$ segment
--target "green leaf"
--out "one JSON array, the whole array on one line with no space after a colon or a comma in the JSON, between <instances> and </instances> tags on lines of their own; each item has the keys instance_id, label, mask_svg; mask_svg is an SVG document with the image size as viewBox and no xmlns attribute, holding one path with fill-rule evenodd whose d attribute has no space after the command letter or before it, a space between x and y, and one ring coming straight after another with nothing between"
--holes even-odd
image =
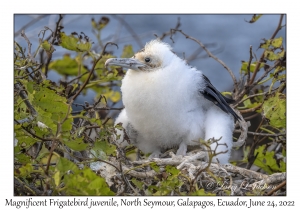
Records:
<instances>
[{"instance_id":1,"label":"green leaf","mask_svg":"<svg viewBox=\"0 0 300 210\"><path fill-rule=\"evenodd\" d=\"M271 45L276 48L278 48L282 46L283 38L281 37L274 39L271 41Z\"/></svg>"},{"instance_id":2,"label":"green leaf","mask_svg":"<svg viewBox=\"0 0 300 210\"><path fill-rule=\"evenodd\" d=\"M27 150L28 149L35 143L37 142L37 139L34 138L29 134L25 131L22 129L18 130L15 130L15 139L19 140L18 141L17 146L20 150L23 149Z\"/></svg>"},{"instance_id":3,"label":"green leaf","mask_svg":"<svg viewBox=\"0 0 300 210\"><path fill-rule=\"evenodd\" d=\"M49 151L46 147L45 144L43 144L41 150L39 152L38 156L35 160L38 162L40 162L42 158L47 157L45 156L49 155Z\"/></svg>"},{"instance_id":4,"label":"green leaf","mask_svg":"<svg viewBox=\"0 0 300 210\"><path fill-rule=\"evenodd\" d=\"M135 178L132 178L131 180L133 184L139 188L141 190L143 190L143 187L144 183L140 181Z\"/></svg>"},{"instance_id":5,"label":"green leaf","mask_svg":"<svg viewBox=\"0 0 300 210\"><path fill-rule=\"evenodd\" d=\"M78 167L77 166L77 165L65 158L61 157L60 157L56 165L56 171L59 171L61 175L62 176L68 172L68 171L72 171L72 173L78 173L79 171Z\"/></svg>"},{"instance_id":6,"label":"green leaf","mask_svg":"<svg viewBox=\"0 0 300 210\"><path fill-rule=\"evenodd\" d=\"M262 107L264 116L269 120L270 125L275 127L278 128L285 128L286 126L286 100L285 95L280 93L276 93L276 95L274 96L269 97L264 103Z\"/></svg>"},{"instance_id":7,"label":"green leaf","mask_svg":"<svg viewBox=\"0 0 300 210\"><path fill-rule=\"evenodd\" d=\"M183 184L183 180L182 182L179 178L180 170L173 166L167 165L165 169L167 173L167 175L160 181L154 186L155 185L150 185L148 188L147 194L154 195L170 195L171 192L175 190L175 191L179 192L180 191L179 189ZM157 167L156 164L150 164L151 168L155 168Z\"/></svg>"},{"instance_id":8,"label":"green leaf","mask_svg":"<svg viewBox=\"0 0 300 210\"><path fill-rule=\"evenodd\" d=\"M78 137L72 136L72 138L66 139L63 140L63 143L67 145L70 149L77 151L81 151L85 150L88 146L88 144L84 143L83 140L84 137Z\"/></svg>"},{"instance_id":9,"label":"green leaf","mask_svg":"<svg viewBox=\"0 0 300 210\"><path fill-rule=\"evenodd\" d=\"M173 166L167 165L166 167L166 171L173 175L178 175L180 172L180 170Z\"/></svg>"},{"instance_id":10,"label":"green leaf","mask_svg":"<svg viewBox=\"0 0 300 210\"><path fill-rule=\"evenodd\" d=\"M72 112L72 109L69 110L66 98L59 95L53 90L47 89L47 84L43 85L34 84L33 90L35 90L33 96L32 101L30 101L35 108L38 113L36 120L41 122L47 126L48 126L52 133L55 133L57 129L57 123L61 122L66 116L68 111ZM62 125L62 132L70 131L72 127L73 118L68 118ZM37 127L35 127L35 132L45 132Z\"/></svg>"},{"instance_id":11,"label":"green leaf","mask_svg":"<svg viewBox=\"0 0 300 210\"><path fill-rule=\"evenodd\" d=\"M281 51L276 53L271 50L265 50L264 54L266 59L267 59L271 61L277 60L283 57L284 57L285 53L284 49L283 51L282 49Z\"/></svg>"},{"instance_id":12,"label":"green leaf","mask_svg":"<svg viewBox=\"0 0 300 210\"><path fill-rule=\"evenodd\" d=\"M265 171L269 174L273 174L275 172L285 172L286 170L286 165L284 161L280 161L279 166L278 165L276 160L274 157L275 153L274 151L268 152L270 151L265 151L266 145L262 145L255 150L254 154L256 157L254 164L259 167Z\"/></svg>"},{"instance_id":13,"label":"green leaf","mask_svg":"<svg viewBox=\"0 0 300 210\"><path fill-rule=\"evenodd\" d=\"M14 159L18 162L24 164L25 164L31 161L31 158L26 154L19 152L21 151L15 148L14 149Z\"/></svg>"},{"instance_id":14,"label":"green leaf","mask_svg":"<svg viewBox=\"0 0 300 210\"><path fill-rule=\"evenodd\" d=\"M158 173L159 171L160 173L160 167L154 162L150 164L150 166L154 171Z\"/></svg>"},{"instance_id":15,"label":"green leaf","mask_svg":"<svg viewBox=\"0 0 300 210\"><path fill-rule=\"evenodd\" d=\"M108 143L109 142L103 141L97 141L94 145L93 149L95 150L99 150L102 151L106 153L106 155L115 155L116 151L116 146Z\"/></svg>"},{"instance_id":16,"label":"green leaf","mask_svg":"<svg viewBox=\"0 0 300 210\"><path fill-rule=\"evenodd\" d=\"M33 94L34 88L33 90L34 84L34 82L30 81L27 83L27 91L32 94Z\"/></svg>"},{"instance_id":17,"label":"green leaf","mask_svg":"<svg viewBox=\"0 0 300 210\"><path fill-rule=\"evenodd\" d=\"M282 151L282 154L285 158L286 156L286 150L284 148Z\"/></svg>"},{"instance_id":18,"label":"green leaf","mask_svg":"<svg viewBox=\"0 0 300 210\"><path fill-rule=\"evenodd\" d=\"M129 58L133 56L134 55L134 51L133 50L132 45L125 45L123 49L123 51L121 57L122 58Z\"/></svg>"},{"instance_id":19,"label":"green leaf","mask_svg":"<svg viewBox=\"0 0 300 210\"><path fill-rule=\"evenodd\" d=\"M100 31L109 23L109 18L104 16L97 22L93 19L95 18L92 18L91 23L92 27L97 30Z\"/></svg>"},{"instance_id":20,"label":"green leaf","mask_svg":"<svg viewBox=\"0 0 300 210\"><path fill-rule=\"evenodd\" d=\"M53 45L46 40L44 40L41 45L42 48L48 53L53 53L55 49L54 49Z\"/></svg>"},{"instance_id":21,"label":"green leaf","mask_svg":"<svg viewBox=\"0 0 300 210\"><path fill-rule=\"evenodd\" d=\"M246 146L243 150L243 158L242 162L247 163L248 163L248 158L247 158L250 152L250 146Z\"/></svg>"},{"instance_id":22,"label":"green leaf","mask_svg":"<svg viewBox=\"0 0 300 210\"><path fill-rule=\"evenodd\" d=\"M59 185L61 181L62 175L61 177L61 173L62 172L59 171L55 172L53 176L54 182L56 186L60 186Z\"/></svg>"},{"instance_id":23,"label":"green leaf","mask_svg":"<svg viewBox=\"0 0 300 210\"><path fill-rule=\"evenodd\" d=\"M97 176L90 168L85 168L74 174L70 173L64 176L64 182L65 186L63 190L65 191L66 195L77 196L95 196L114 195L114 194L107 185L105 181L106 180L101 177Z\"/></svg>"},{"instance_id":24,"label":"green leaf","mask_svg":"<svg viewBox=\"0 0 300 210\"><path fill-rule=\"evenodd\" d=\"M255 14L254 14L249 22L248 20L247 22L252 23L256 22L262 15L262 14L257 15Z\"/></svg>"},{"instance_id":25,"label":"green leaf","mask_svg":"<svg viewBox=\"0 0 300 210\"><path fill-rule=\"evenodd\" d=\"M244 61L242 61L242 65L240 71L241 72L246 72L247 74L248 70L248 62ZM257 62L255 61L256 62L252 62L250 65L250 72L254 72L255 68L256 68ZM260 68L264 67L265 64L264 63L260 63L260 65L259 69L262 69Z\"/></svg>"},{"instance_id":26,"label":"green leaf","mask_svg":"<svg viewBox=\"0 0 300 210\"><path fill-rule=\"evenodd\" d=\"M114 195L114 193L110 190L105 181L102 177L97 176L90 168L85 168L81 170L72 162L66 159L61 157L58 162L55 169L55 173L54 177L56 186L60 185L60 181L64 182L64 187L58 190L65 192L67 196L68 195L78 196L79 195ZM61 179L63 175L64 179Z\"/></svg>"},{"instance_id":27,"label":"green leaf","mask_svg":"<svg viewBox=\"0 0 300 210\"><path fill-rule=\"evenodd\" d=\"M207 192L206 193L204 189L199 189L201 190L198 190L192 193L191 195L198 196L216 196L216 194Z\"/></svg>"},{"instance_id":28,"label":"green leaf","mask_svg":"<svg viewBox=\"0 0 300 210\"><path fill-rule=\"evenodd\" d=\"M118 91L114 91L112 90L108 92L103 94L106 98L111 100L113 102L118 102L121 98L121 93Z\"/></svg>"},{"instance_id":29,"label":"green leaf","mask_svg":"<svg viewBox=\"0 0 300 210\"><path fill-rule=\"evenodd\" d=\"M90 51L90 50L92 46L91 42L84 40L80 39L74 35L67 35L63 32L61 32L60 35L60 39L59 43L62 47L67 49L70 50L78 52Z\"/></svg>"},{"instance_id":30,"label":"green leaf","mask_svg":"<svg viewBox=\"0 0 300 210\"><path fill-rule=\"evenodd\" d=\"M51 69L57 71L59 74L64 75L74 76L78 76L79 66L77 61L69 56L70 55L64 55L62 59L58 59L53 61L49 64L49 69ZM83 73L87 72L87 69L83 67L81 69L81 73Z\"/></svg>"},{"instance_id":31,"label":"green leaf","mask_svg":"<svg viewBox=\"0 0 300 210\"><path fill-rule=\"evenodd\" d=\"M243 102L245 107L249 108L249 106L250 108L252 104L250 99L248 99ZM247 96L246 94L243 98L243 99L247 97Z\"/></svg>"},{"instance_id":32,"label":"green leaf","mask_svg":"<svg viewBox=\"0 0 300 210\"><path fill-rule=\"evenodd\" d=\"M33 168L32 164L28 163L27 164L23 166L18 169L19 175L20 177L24 177L24 178L28 176L30 176L33 171L34 168Z\"/></svg>"},{"instance_id":33,"label":"green leaf","mask_svg":"<svg viewBox=\"0 0 300 210\"><path fill-rule=\"evenodd\" d=\"M269 40L263 39L264 41L264 43L261 43L259 47L259 48L268 49L270 47L271 43L271 41Z\"/></svg>"}]
</instances>

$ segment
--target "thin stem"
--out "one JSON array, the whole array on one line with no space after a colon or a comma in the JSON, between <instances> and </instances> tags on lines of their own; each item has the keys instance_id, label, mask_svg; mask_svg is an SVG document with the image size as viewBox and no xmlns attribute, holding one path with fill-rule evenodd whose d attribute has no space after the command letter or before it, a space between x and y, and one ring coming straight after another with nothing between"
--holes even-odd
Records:
<instances>
[{"instance_id":1,"label":"thin stem","mask_svg":"<svg viewBox=\"0 0 300 210\"><path fill-rule=\"evenodd\" d=\"M177 31L184 35L187 39L190 39L194 41L200 45L206 52L209 56L210 57L211 57L219 63L228 71L231 76L234 83L234 86L235 92L238 92L238 84L235 76L230 68L222 61L215 56L206 48L204 44L195 38L188 35L181 30L175 29L171 29L171 31ZM170 39L173 40L172 37L172 33Z\"/></svg>"},{"instance_id":2,"label":"thin stem","mask_svg":"<svg viewBox=\"0 0 300 210\"><path fill-rule=\"evenodd\" d=\"M260 68L260 64L263 62L265 53L265 49L261 56L259 60L256 64L255 70L254 71L249 83L247 84L252 84L254 82L256 75ZM272 39L270 40L274 39L277 34L282 27L281 24L282 26L282 22L284 15L282 15L284 14L280 15L280 17L278 25L276 29L270 39Z\"/></svg>"}]
</instances>

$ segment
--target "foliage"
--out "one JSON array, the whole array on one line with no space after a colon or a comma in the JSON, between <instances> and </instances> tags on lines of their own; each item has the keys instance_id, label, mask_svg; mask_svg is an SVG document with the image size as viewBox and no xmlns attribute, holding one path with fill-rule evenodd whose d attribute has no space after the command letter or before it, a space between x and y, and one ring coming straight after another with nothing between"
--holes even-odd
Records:
<instances>
[{"instance_id":1,"label":"foliage","mask_svg":"<svg viewBox=\"0 0 300 210\"><path fill-rule=\"evenodd\" d=\"M115 142L115 128L122 129L120 124L114 126L111 117L114 107L121 99L121 93L117 90L125 71L121 68L112 67L108 70L105 66L105 61L109 58L117 57L113 53L107 51L101 37L102 30L110 23L108 17L103 17L98 21L91 19L91 25L98 44L93 43L83 32L67 34L63 30L61 23L61 15L54 31L46 27L40 34L39 46L31 52L31 44L25 33L21 33L28 45L27 49L15 41L14 46L14 132L15 136L14 159L14 175L16 180L27 188L15 184L15 195L174 195L221 195L212 189L203 189L206 179L215 182L225 181L225 177L217 177L208 167L197 170L193 180L189 172L170 165L158 165L155 161L142 165L135 166L125 157L131 155L136 151L129 147L124 150ZM245 148L243 160L234 164L246 164L248 169L254 164L263 172L269 174L286 171L285 155L286 147L285 137L286 125L286 97L285 93L286 75L284 40L282 37L264 39L260 46L262 53L261 58L254 61L251 48L249 61L242 61L240 72L241 77L239 87L233 93L229 93L236 101L235 105L244 117L259 116L261 123L256 127L252 143ZM78 94L86 94L89 89L95 93L95 102L91 104L77 100ZM120 57L132 57L134 53L131 44L123 47ZM63 77L58 83L48 80L48 71L54 71ZM130 171L141 173L151 172L155 173L151 179L135 176ZM282 145L275 151L269 151L267 146L273 143ZM248 23L255 23L262 15L256 15ZM55 48L63 50L64 55L57 55ZM121 165L131 167L124 173ZM221 191L227 195L232 192L227 189ZM51 33L50 37L46 38L45 33ZM267 141L266 145L261 143Z\"/></svg>"},{"instance_id":2,"label":"foliage","mask_svg":"<svg viewBox=\"0 0 300 210\"><path fill-rule=\"evenodd\" d=\"M102 107L106 109L108 101L116 102L120 100L120 93L115 91L108 83L113 81L120 80L124 70L112 69L108 71L103 67L106 59L113 56L109 54L101 55L91 51L93 44L86 35L79 35L75 32L69 35L61 31L61 27L57 26L57 34L53 34L52 39L40 40L40 44L37 49L51 54L55 52L53 47L54 43L66 49L66 53L61 58L57 58L48 63L39 63L35 57L29 52L25 54L25 48L15 42L15 55L14 59L15 71L15 101L14 105L15 133L15 143L14 158L16 166L14 175L25 183L30 182L34 188L42 190L43 194L47 193L47 189L52 191L51 195L114 195L104 179L89 168L89 162L100 157L105 159L109 156L116 156L116 146L110 143L113 127L111 123L105 124L95 109ZM84 106L80 113L73 112L75 95L84 82L88 79L88 74L96 70L88 86L83 90L92 89L98 93L99 103L89 107ZM62 81L57 84L45 78L45 70L46 64L48 69L56 72L66 77L66 81L72 79L69 83ZM91 139L89 133L93 130L88 127L94 127L100 131L99 138ZM94 68L83 62L88 59L96 64ZM122 53L128 55L133 49L127 46ZM16 189L16 195L25 195L22 189ZM104 58L96 62L100 56ZM32 179L37 175L40 179ZM88 113L94 113L93 118ZM84 158L90 161L83 162ZM105 155L100 156L103 152Z\"/></svg>"},{"instance_id":3,"label":"foliage","mask_svg":"<svg viewBox=\"0 0 300 210\"><path fill-rule=\"evenodd\" d=\"M265 171L269 174L272 174L276 172L285 172L286 170L286 163L282 160L280 160L279 165L277 162L275 158L274 159L275 153L274 151L268 152L270 151L265 151L266 147L265 145L258 147L255 151L256 158L254 162L255 165L259 167Z\"/></svg>"},{"instance_id":4,"label":"foliage","mask_svg":"<svg viewBox=\"0 0 300 210\"><path fill-rule=\"evenodd\" d=\"M270 39L263 39L259 47L262 51L261 57L253 62L253 55L252 48L250 48L250 56L249 61L243 61L240 71L242 77L247 79L241 81L241 87L236 93L235 97L240 105L239 108L241 113L248 114L248 118L250 119L255 116L259 116L260 123L254 130L252 145L244 150L245 157L242 162L246 162L248 170L253 164L270 174L277 172L285 172L285 161L277 159L274 151L267 151L267 145L261 145L264 140L272 148L276 145L281 146L277 152L279 157L283 157L282 153L286 150L286 97L285 93L286 83L286 54L283 37L276 37L277 32L283 27L281 24L283 17L281 14L278 28ZM250 23L253 23L262 16L256 16L254 15ZM249 112L253 116L249 116Z\"/></svg>"}]
</instances>

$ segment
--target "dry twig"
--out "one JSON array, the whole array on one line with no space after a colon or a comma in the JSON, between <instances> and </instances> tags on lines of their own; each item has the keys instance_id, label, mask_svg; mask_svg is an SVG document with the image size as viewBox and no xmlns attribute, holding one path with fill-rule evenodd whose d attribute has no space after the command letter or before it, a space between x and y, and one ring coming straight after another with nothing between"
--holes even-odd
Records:
<instances>
[{"instance_id":1,"label":"dry twig","mask_svg":"<svg viewBox=\"0 0 300 210\"><path fill-rule=\"evenodd\" d=\"M200 45L206 52L209 56L210 57L211 57L219 63L228 71L231 76L234 83L234 88L237 93L238 91L238 84L235 76L230 68L222 61L215 56L208 50L204 44L197 39L188 35L181 30L175 29L171 29L172 32L173 32L177 31L181 33L188 39L190 39L194 41ZM172 33L170 38L173 42L174 42L172 38Z\"/></svg>"}]
</instances>

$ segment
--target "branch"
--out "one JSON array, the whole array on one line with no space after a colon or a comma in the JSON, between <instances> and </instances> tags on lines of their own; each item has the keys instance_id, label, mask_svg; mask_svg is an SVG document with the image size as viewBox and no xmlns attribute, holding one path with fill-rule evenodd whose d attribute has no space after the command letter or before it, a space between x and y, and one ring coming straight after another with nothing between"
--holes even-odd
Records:
<instances>
[{"instance_id":1,"label":"branch","mask_svg":"<svg viewBox=\"0 0 300 210\"><path fill-rule=\"evenodd\" d=\"M32 72L26 74L26 75L19 77L15 77L15 79L22 79L26 77L31 75L31 74L36 72L36 71L40 70L41 64L37 64L39 65L33 70L32 71Z\"/></svg>"},{"instance_id":2,"label":"branch","mask_svg":"<svg viewBox=\"0 0 300 210\"><path fill-rule=\"evenodd\" d=\"M55 30L53 34L53 38L51 42L51 44L54 44L55 40L56 41L58 29L59 29L62 18L63 20L63 15L59 14L59 18L57 22L56 21L56 26Z\"/></svg>"},{"instance_id":3,"label":"branch","mask_svg":"<svg viewBox=\"0 0 300 210\"><path fill-rule=\"evenodd\" d=\"M36 138L42 141L52 141L52 139L48 139L40 137L30 131L22 125L21 124L21 128L31 135L35 138ZM18 124L20 124L17 120L13 120Z\"/></svg>"},{"instance_id":4,"label":"branch","mask_svg":"<svg viewBox=\"0 0 300 210\"><path fill-rule=\"evenodd\" d=\"M206 54L201 56L198 56L203 49L200 46L198 49L193 52L195 53L191 53L193 54L184 60L187 60L188 62L192 61L196 59L205 58L209 57L210 56ZM223 51L224 49L224 47L222 46L218 48L214 50L213 49L211 53L216 54L217 54ZM214 47L216 45L213 43L209 43L204 45L207 47L211 47L210 46Z\"/></svg>"},{"instance_id":5,"label":"branch","mask_svg":"<svg viewBox=\"0 0 300 210\"><path fill-rule=\"evenodd\" d=\"M247 122L245 121L240 112L234 109L233 109L235 112L240 118L241 119L237 121L241 129L241 133L237 141L235 142L233 142L233 147L238 148L240 148L243 144L244 146L245 141L247 137L248 128L249 126Z\"/></svg>"},{"instance_id":6,"label":"branch","mask_svg":"<svg viewBox=\"0 0 300 210\"><path fill-rule=\"evenodd\" d=\"M123 166L124 175L125 174L129 174L131 176L139 178L151 178L155 177L158 173L157 173L153 170L141 172L138 172L129 168L125 166Z\"/></svg>"},{"instance_id":7,"label":"branch","mask_svg":"<svg viewBox=\"0 0 300 210\"><path fill-rule=\"evenodd\" d=\"M250 50L249 54L250 52L250 57L248 62L247 71L247 84L249 84L250 78L250 68L253 57L252 54L252 47L250 44Z\"/></svg>"},{"instance_id":8,"label":"branch","mask_svg":"<svg viewBox=\"0 0 300 210\"><path fill-rule=\"evenodd\" d=\"M247 84L243 90L239 94L236 98L237 104L241 103L239 102L238 102L246 93L247 92L248 92L260 82L264 77L268 75L268 73L272 71L281 61L277 61L274 65L270 67L266 70L265 71L263 75L253 83L250 85L251 84Z\"/></svg>"},{"instance_id":9,"label":"branch","mask_svg":"<svg viewBox=\"0 0 300 210\"><path fill-rule=\"evenodd\" d=\"M266 94L267 97L268 92L262 92L264 93L259 93L251 95L243 99L236 104L232 106L235 108L240 104L245 101L249 99L257 96L264 95Z\"/></svg>"},{"instance_id":10,"label":"branch","mask_svg":"<svg viewBox=\"0 0 300 210\"><path fill-rule=\"evenodd\" d=\"M18 177L14 176L14 181L15 187L19 188L24 191L24 195L28 196L29 195L41 195L42 193L41 191L28 185L28 184L19 179Z\"/></svg>"},{"instance_id":11,"label":"branch","mask_svg":"<svg viewBox=\"0 0 300 210\"><path fill-rule=\"evenodd\" d=\"M246 133L252 135L256 136L260 136L275 137L284 136L287 134L285 133L271 134L263 133L251 132L249 131ZM236 133L240 133L242 131L238 130L233 131Z\"/></svg>"},{"instance_id":12,"label":"branch","mask_svg":"<svg viewBox=\"0 0 300 210\"><path fill-rule=\"evenodd\" d=\"M32 44L29 40L25 34L24 30L22 30L21 35L26 41L28 45L28 56L30 59L31 61L33 58L31 54L31 48Z\"/></svg>"},{"instance_id":13,"label":"branch","mask_svg":"<svg viewBox=\"0 0 300 210\"><path fill-rule=\"evenodd\" d=\"M130 32L132 36L136 41L140 48L143 48L143 45L141 41L138 36L128 23L123 19L119 17L116 15L112 15L112 17L114 17L120 21L120 22L124 24L125 28Z\"/></svg>"},{"instance_id":14,"label":"branch","mask_svg":"<svg viewBox=\"0 0 300 210\"><path fill-rule=\"evenodd\" d=\"M103 56L106 49L106 48L109 44L117 46L118 49L118 45L112 42L108 42L104 47L99 57L94 63L89 75L88 76L87 80L85 82L81 87L79 91L73 96L72 101L73 102L82 91L88 83L90 79L93 74L94 71L97 64L101 59Z\"/></svg>"},{"instance_id":15,"label":"branch","mask_svg":"<svg viewBox=\"0 0 300 210\"><path fill-rule=\"evenodd\" d=\"M60 25L61 20L63 19L63 14L62 16L60 13L59 18L56 24L55 32L53 33L52 34L53 38L51 42L51 44L52 46L57 38L57 35L58 29ZM47 53L48 57L45 65L45 76L47 77L49 65L52 58L52 53Z\"/></svg>"},{"instance_id":16,"label":"branch","mask_svg":"<svg viewBox=\"0 0 300 210\"><path fill-rule=\"evenodd\" d=\"M38 17L34 19L29 22L16 32L15 31L14 36L16 36L20 33L25 29L31 25L32 25L37 22L41 19L47 16L48 16L48 14L46 15L41 15Z\"/></svg>"},{"instance_id":17,"label":"branch","mask_svg":"<svg viewBox=\"0 0 300 210\"><path fill-rule=\"evenodd\" d=\"M272 193L274 193L286 185L286 180L285 180L275 188L273 189L268 193L267 192L267 196L270 196L274 194Z\"/></svg>"},{"instance_id":18,"label":"branch","mask_svg":"<svg viewBox=\"0 0 300 210\"><path fill-rule=\"evenodd\" d=\"M242 112L243 114L253 112L259 109L260 109L263 104L262 102L261 104L260 104L255 107L243 110L239 110L241 114Z\"/></svg>"},{"instance_id":19,"label":"branch","mask_svg":"<svg viewBox=\"0 0 300 210\"><path fill-rule=\"evenodd\" d=\"M258 84L263 78L267 76L269 72L270 72L276 67L278 67L276 66L282 62L279 60L277 61L276 61L274 65L270 67L266 70L265 71L263 75L252 84L254 86Z\"/></svg>"},{"instance_id":20,"label":"branch","mask_svg":"<svg viewBox=\"0 0 300 210\"><path fill-rule=\"evenodd\" d=\"M32 116L35 117L37 116L37 112L36 111L29 101L28 98L27 93L26 95L25 89L24 91L19 83L16 83L14 86L18 92L20 96L23 100L25 104L29 110Z\"/></svg>"},{"instance_id":21,"label":"branch","mask_svg":"<svg viewBox=\"0 0 300 210\"><path fill-rule=\"evenodd\" d=\"M261 115L262 114L257 112L252 115L245 117L244 118L245 122L247 119L248 121L256 117Z\"/></svg>"},{"instance_id":22,"label":"branch","mask_svg":"<svg viewBox=\"0 0 300 210\"><path fill-rule=\"evenodd\" d=\"M257 73L258 72L260 68L260 65L263 61L264 59L265 49L261 56L259 60L256 64L256 66L250 81L248 84L248 85L253 83ZM277 34L282 27L281 26L283 18L284 15L280 15L280 19L278 25L270 39L272 39L270 40L274 39Z\"/></svg>"},{"instance_id":23,"label":"branch","mask_svg":"<svg viewBox=\"0 0 300 210\"><path fill-rule=\"evenodd\" d=\"M59 144L59 141L58 141L54 139L53 139L50 151L49 152L49 157L47 161L47 165L45 170L45 174L48 175L49 169L51 165L51 161L53 154L54 150L56 149Z\"/></svg>"},{"instance_id":24,"label":"branch","mask_svg":"<svg viewBox=\"0 0 300 210\"><path fill-rule=\"evenodd\" d=\"M187 39L190 39L194 41L200 45L206 52L209 56L210 57L211 57L219 63L228 71L231 76L234 83L234 86L235 92L238 92L238 84L236 78L233 73L231 69L222 61L215 56L206 48L204 44L195 38L192 37L188 35L181 30L175 29L171 29L172 32L175 31L177 31L184 35ZM174 42L172 38L172 33L170 39Z\"/></svg>"},{"instance_id":25,"label":"branch","mask_svg":"<svg viewBox=\"0 0 300 210\"><path fill-rule=\"evenodd\" d=\"M264 180L269 183L279 180L278 176L279 177L283 178L282 177L286 173L278 173L276 176L270 175L271 176L257 172L243 168L229 164L223 164L225 165L215 163L211 163L209 169L211 171L217 171L221 169L221 168L224 169L229 172L239 174L245 177L246 177L258 180ZM149 160L133 161L132 163L136 165L145 164L149 164L153 162L154 162L159 166L163 166L170 165L177 166L181 164L184 160L184 158L188 158L185 156L186 157L174 156L177 158L156 158ZM194 165L198 166L202 168L206 166L209 163L202 161L197 160L199 161L195 161L193 165ZM153 175L152 172L148 174L146 175ZM146 172L142 172L140 173L144 173Z\"/></svg>"},{"instance_id":26,"label":"branch","mask_svg":"<svg viewBox=\"0 0 300 210\"><path fill-rule=\"evenodd\" d=\"M158 38L161 40L163 40L166 36L171 35L172 35L172 31L170 30L169 32L165 32ZM174 29L178 30L181 25L180 21L180 17L178 17L177 23ZM158 37L155 33L154 35L157 37Z\"/></svg>"},{"instance_id":27,"label":"branch","mask_svg":"<svg viewBox=\"0 0 300 210\"><path fill-rule=\"evenodd\" d=\"M89 73L88 71L82 74L67 82L67 84L70 84L76 80L81 78L83 76Z\"/></svg>"},{"instance_id":28,"label":"branch","mask_svg":"<svg viewBox=\"0 0 300 210\"><path fill-rule=\"evenodd\" d=\"M260 184L258 185L271 184L281 182L286 180L286 172L282 172L284 173L275 173L271 175L265 175L263 179L262 178L260 182L256 182L252 184L252 186L255 185Z\"/></svg>"}]
</instances>

